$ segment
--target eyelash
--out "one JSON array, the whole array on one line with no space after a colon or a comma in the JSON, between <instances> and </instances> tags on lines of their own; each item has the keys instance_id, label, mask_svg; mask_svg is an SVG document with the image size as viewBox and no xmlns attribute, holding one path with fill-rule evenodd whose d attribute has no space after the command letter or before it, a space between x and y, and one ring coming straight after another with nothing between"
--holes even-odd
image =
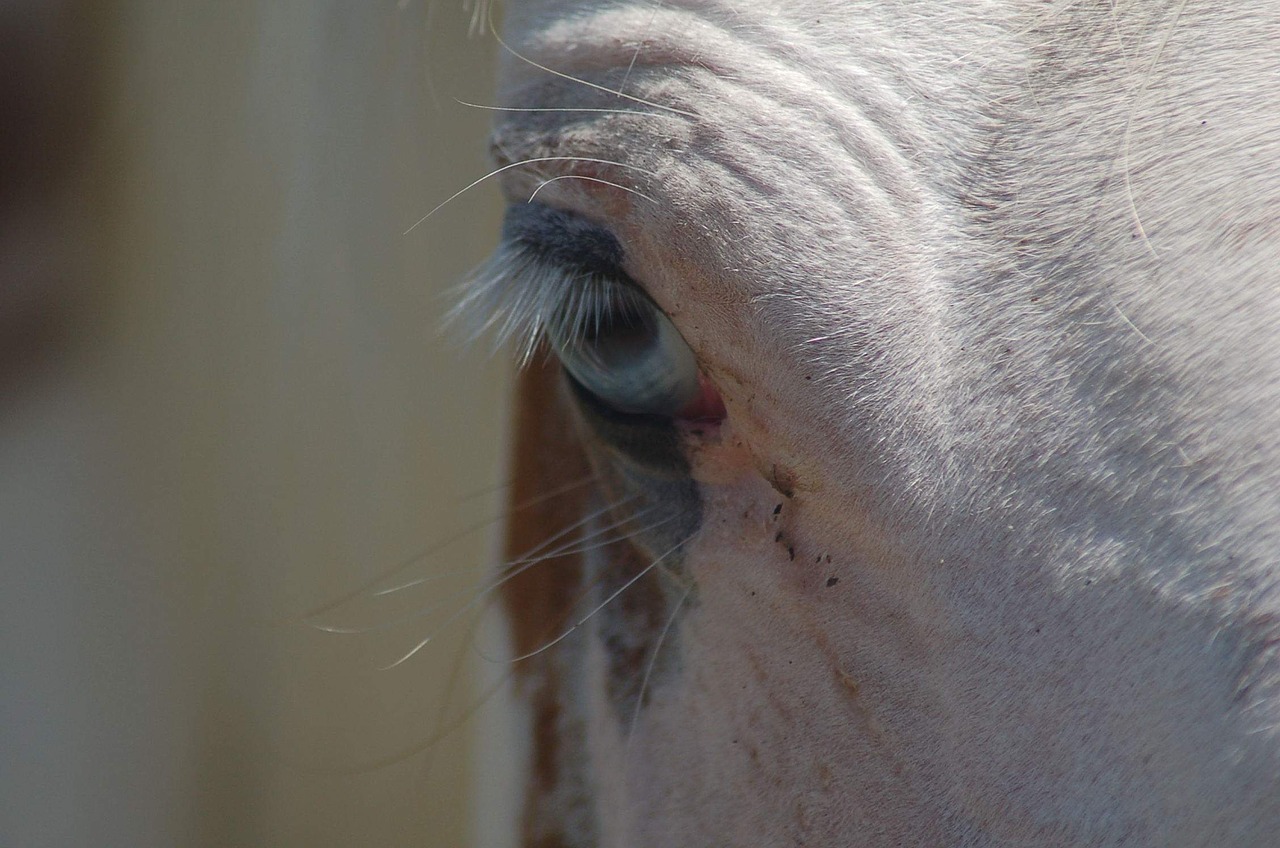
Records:
<instances>
[{"instance_id":1,"label":"eyelash","mask_svg":"<svg viewBox=\"0 0 1280 848\"><path fill-rule=\"evenodd\" d=\"M514 345L520 368L528 364L541 343L552 337L563 339L582 339L593 327L596 331L607 316L643 303L644 295L629 285L600 273L583 270L574 271L543 260L527 247L517 243L503 245L464 281L459 301L446 318L446 324L462 324L468 327L472 340L491 335L494 352L509 344Z\"/></svg>"}]
</instances>

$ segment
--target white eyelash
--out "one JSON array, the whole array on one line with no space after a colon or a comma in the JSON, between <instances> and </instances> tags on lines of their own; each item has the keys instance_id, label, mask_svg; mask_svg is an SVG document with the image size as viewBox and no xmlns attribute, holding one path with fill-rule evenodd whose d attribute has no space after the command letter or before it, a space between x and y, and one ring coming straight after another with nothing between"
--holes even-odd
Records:
<instances>
[{"instance_id":1,"label":"white eyelash","mask_svg":"<svg viewBox=\"0 0 1280 848\"><path fill-rule=\"evenodd\" d=\"M633 311L640 312L647 306L644 296L630 286L608 276L588 271L568 269L546 261L521 244L503 244L463 282L461 298L446 317L446 323L468 325L472 341L491 334L495 351L504 345L514 344L519 365L524 368L543 341L571 344L583 340L589 329L598 332L605 317Z\"/></svg>"}]
</instances>

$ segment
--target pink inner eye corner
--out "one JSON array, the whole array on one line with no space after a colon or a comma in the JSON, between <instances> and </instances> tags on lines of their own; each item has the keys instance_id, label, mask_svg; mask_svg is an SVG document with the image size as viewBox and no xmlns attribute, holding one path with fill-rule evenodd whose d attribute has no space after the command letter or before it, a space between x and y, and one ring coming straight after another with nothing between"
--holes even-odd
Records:
<instances>
[{"instance_id":1,"label":"pink inner eye corner","mask_svg":"<svg viewBox=\"0 0 1280 848\"><path fill-rule=\"evenodd\" d=\"M726 409L722 398L718 390L707 378L704 374L698 373L699 390L697 395L675 415L675 419L679 422L693 426L704 427L710 425L717 425L726 417Z\"/></svg>"}]
</instances>

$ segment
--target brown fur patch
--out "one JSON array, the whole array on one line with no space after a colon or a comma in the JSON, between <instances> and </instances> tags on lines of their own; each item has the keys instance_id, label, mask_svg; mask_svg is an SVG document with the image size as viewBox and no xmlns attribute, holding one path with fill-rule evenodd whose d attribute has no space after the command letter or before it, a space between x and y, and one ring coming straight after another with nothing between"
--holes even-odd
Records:
<instances>
[{"instance_id":1,"label":"brown fur patch","mask_svg":"<svg viewBox=\"0 0 1280 848\"><path fill-rule=\"evenodd\" d=\"M505 552L508 559L521 557L582 517L590 485L573 486L591 473L561 393L559 367L540 358L517 377L511 506L528 505L513 512L506 529ZM521 663L516 671L520 692L528 699L532 715L532 767L525 802L523 844L531 848L559 848L568 844L563 834L547 823L557 818L548 809L577 794L568 784L575 780L568 757L574 752L564 750L564 669L556 646ZM583 582L581 556L569 554L542 562L509 581L502 592L516 656L534 653L567 628ZM539 496L567 487L565 493L539 501ZM556 545L573 541L564 537Z\"/></svg>"}]
</instances>

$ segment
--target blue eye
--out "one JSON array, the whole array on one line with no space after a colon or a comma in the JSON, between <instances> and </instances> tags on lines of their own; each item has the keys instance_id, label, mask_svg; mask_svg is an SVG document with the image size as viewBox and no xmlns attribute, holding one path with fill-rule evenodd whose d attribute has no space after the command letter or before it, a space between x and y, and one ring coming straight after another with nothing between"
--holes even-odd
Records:
<instances>
[{"instance_id":1,"label":"blue eye","mask_svg":"<svg viewBox=\"0 0 1280 848\"><path fill-rule=\"evenodd\" d=\"M565 368L580 385L607 406L621 413L675 416L696 400L700 395L699 370L694 354L669 319L642 292L621 283L598 282L584 302L566 306L569 319L551 322L549 329L550 342Z\"/></svg>"}]
</instances>

